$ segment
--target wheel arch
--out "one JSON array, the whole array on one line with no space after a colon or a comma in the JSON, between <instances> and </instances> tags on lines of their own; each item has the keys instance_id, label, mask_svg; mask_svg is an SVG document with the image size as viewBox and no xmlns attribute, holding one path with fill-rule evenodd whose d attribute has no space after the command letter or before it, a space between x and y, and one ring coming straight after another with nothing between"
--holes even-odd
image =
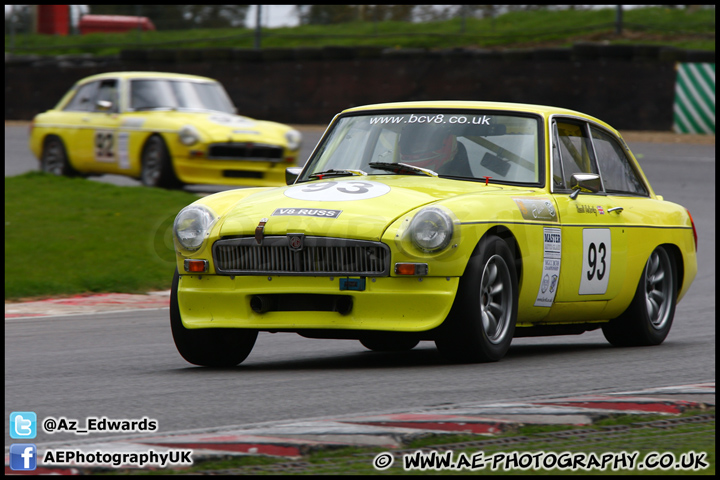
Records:
<instances>
[{"instance_id":1,"label":"wheel arch","mask_svg":"<svg viewBox=\"0 0 720 480\"><path fill-rule=\"evenodd\" d=\"M670 256L671 261L675 267L676 274L677 288L676 290L678 295L681 291L683 286L684 276L685 271L683 257L680 249L677 245L669 243L658 245L664 248Z\"/></svg>"},{"instance_id":2,"label":"wheel arch","mask_svg":"<svg viewBox=\"0 0 720 480\"><path fill-rule=\"evenodd\" d=\"M140 154L141 158L148 146L148 144L152 138L156 137L160 138L163 142L168 153L170 153L167 140L160 132L155 131L147 132L141 142Z\"/></svg>"},{"instance_id":3,"label":"wheel arch","mask_svg":"<svg viewBox=\"0 0 720 480\"><path fill-rule=\"evenodd\" d=\"M44 136L41 141L41 159L47 145L50 140L56 140L60 142L64 151L66 159L70 165L74 167L64 141L61 136L56 133L52 132L47 132Z\"/></svg>"},{"instance_id":4,"label":"wheel arch","mask_svg":"<svg viewBox=\"0 0 720 480\"><path fill-rule=\"evenodd\" d=\"M518 280L518 285L522 285L522 273L523 269L522 258L522 253L516 238L510 229L503 225L494 225L485 232L479 240L473 252L473 256L478 251L482 242L490 236L497 236L504 242L505 242L512 253L515 264L516 275Z\"/></svg>"},{"instance_id":5,"label":"wheel arch","mask_svg":"<svg viewBox=\"0 0 720 480\"><path fill-rule=\"evenodd\" d=\"M68 171L64 174L73 176L82 175L86 175L88 174L78 169L71 156L65 142L61 136L54 132L47 132L42 138L40 142L41 147L39 159L41 170L45 149L51 140L57 140L60 144L62 148L65 159L67 163Z\"/></svg>"},{"instance_id":6,"label":"wheel arch","mask_svg":"<svg viewBox=\"0 0 720 480\"><path fill-rule=\"evenodd\" d=\"M163 188L177 188L181 187L183 183L179 178L176 168L173 152L170 147L170 140L164 133L156 131L148 131L145 136L140 142L138 167L139 165L138 179L142 180L146 152L152 140L156 138L160 140L165 151L166 158L170 171L162 174L161 185L157 185Z\"/></svg>"}]
</instances>

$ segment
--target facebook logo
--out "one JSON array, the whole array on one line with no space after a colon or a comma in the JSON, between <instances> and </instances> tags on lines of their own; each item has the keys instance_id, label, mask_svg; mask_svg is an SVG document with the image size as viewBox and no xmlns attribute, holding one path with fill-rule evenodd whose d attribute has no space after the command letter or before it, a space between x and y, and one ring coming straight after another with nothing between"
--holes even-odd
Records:
<instances>
[{"instance_id":1,"label":"facebook logo","mask_svg":"<svg viewBox=\"0 0 720 480\"><path fill-rule=\"evenodd\" d=\"M10 456L10 468L13 470L35 470L37 466L37 452L36 445L32 444L12 444L10 447L9 458Z\"/></svg>"},{"instance_id":2,"label":"facebook logo","mask_svg":"<svg viewBox=\"0 0 720 480\"><path fill-rule=\"evenodd\" d=\"M20 439L32 439L36 437L37 431L37 418L35 412L12 412L10 415L10 434L11 438Z\"/></svg>"}]
</instances>

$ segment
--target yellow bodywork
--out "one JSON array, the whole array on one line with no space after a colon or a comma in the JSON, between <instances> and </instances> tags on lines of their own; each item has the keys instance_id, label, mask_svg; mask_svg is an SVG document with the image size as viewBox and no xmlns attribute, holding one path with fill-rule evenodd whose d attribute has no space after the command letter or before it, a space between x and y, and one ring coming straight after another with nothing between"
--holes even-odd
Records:
<instances>
[{"instance_id":1,"label":"yellow bodywork","mask_svg":"<svg viewBox=\"0 0 720 480\"><path fill-rule=\"evenodd\" d=\"M142 153L150 137L161 136L170 155L176 176L181 182L191 184L218 184L244 186L277 186L285 184L285 168L296 165L300 146L290 146L285 135L293 128L276 122L257 120L227 113L203 111L194 112L178 110L140 111L129 109L128 86L131 79L176 79L215 83L213 79L189 75L147 72L119 72L96 75L81 80L66 94L54 108L36 116L33 121L29 144L31 151L40 160L46 139L50 136L56 136L62 140L71 166L81 174L117 174L140 178ZM79 111L63 110L79 88L89 82L114 78L119 84L119 108L117 112ZM276 161L215 159L208 158L208 150L211 144L229 144L267 145L282 148L282 158ZM180 141L179 134L182 128L189 125L193 126L200 134L200 141L188 147ZM238 172L236 176L227 176L226 171Z\"/></svg>"},{"instance_id":2,"label":"yellow bodywork","mask_svg":"<svg viewBox=\"0 0 720 480\"><path fill-rule=\"evenodd\" d=\"M646 197L581 194L574 200L566 193L553 193L549 187L552 169L545 166L544 188L524 187L414 175L375 175L332 178L340 186L357 189L359 180L376 186L386 193L372 198L349 201L313 201L289 196L299 186L235 190L209 196L194 202L209 207L219 217L201 248L193 253L176 246L179 276L178 298L182 321L186 328L238 327L265 330L338 329L424 332L440 325L448 315L467 262L481 239L490 233L498 235L512 246L519 271L518 326L602 322L621 315L633 299L641 274L652 251L659 245L669 246L679 266L678 299L686 293L696 274L696 252L691 221L685 208L657 197L639 168L650 194ZM216 275L212 252L213 241L226 236L252 237L263 218L265 236L284 236L291 233L382 242L391 249L390 275L367 278L364 291L340 291L338 277L250 275ZM409 222L421 208L431 205L440 206L454 215L456 231L450 246L437 253L422 253L402 236ZM548 122L554 115L583 118L619 135L608 125L581 113L548 107L480 102L418 102L360 107L346 112L367 110L453 108L532 112L544 119L544 162L551 158ZM249 306L253 294L346 294L354 299L351 313L303 311L256 313ZM606 291L595 294L582 293L583 235L606 235L613 248L608 258L602 258L602 269L609 279ZM543 261L546 256L546 235L560 234L562 251L557 291L550 303L542 306ZM279 209L329 209L342 211L336 218L272 215ZM397 275L391 267L400 262L427 263L428 275L413 277ZM209 262L209 271L196 275L184 271L185 259L203 259ZM301 184L309 187L325 181L321 179ZM622 205L622 215L607 211ZM545 210L534 214L531 210L544 206Z\"/></svg>"}]
</instances>

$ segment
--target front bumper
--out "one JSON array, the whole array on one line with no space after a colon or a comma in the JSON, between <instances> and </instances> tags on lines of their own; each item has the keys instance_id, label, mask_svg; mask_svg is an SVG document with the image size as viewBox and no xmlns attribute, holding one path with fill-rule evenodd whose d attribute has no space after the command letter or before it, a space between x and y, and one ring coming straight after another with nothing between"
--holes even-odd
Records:
<instances>
[{"instance_id":1,"label":"front bumper","mask_svg":"<svg viewBox=\"0 0 720 480\"><path fill-rule=\"evenodd\" d=\"M416 332L429 330L440 325L447 316L452 306L459 283L459 277L378 277L366 278L365 291L340 290L341 277L243 276L193 275L181 275L178 288L178 303L183 324L187 328L248 328L269 331L293 331L309 329L370 330ZM283 296L320 295L337 297L350 296L352 300L352 309L347 313L332 311L300 310L272 311L257 313L251 306L251 300L258 295L270 295L282 302Z\"/></svg>"},{"instance_id":2,"label":"front bumper","mask_svg":"<svg viewBox=\"0 0 720 480\"><path fill-rule=\"evenodd\" d=\"M176 175L182 182L190 184L204 184L250 186L286 186L285 172L286 168L296 166L295 162L282 161L278 162L248 161L214 160L199 158L174 157L173 162Z\"/></svg>"}]
</instances>

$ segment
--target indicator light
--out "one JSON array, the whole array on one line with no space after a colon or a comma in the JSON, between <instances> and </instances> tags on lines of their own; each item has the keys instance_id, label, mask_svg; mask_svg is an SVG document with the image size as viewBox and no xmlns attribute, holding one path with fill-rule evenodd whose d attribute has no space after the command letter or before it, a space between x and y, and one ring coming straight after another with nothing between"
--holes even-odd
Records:
<instances>
[{"instance_id":1,"label":"indicator light","mask_svg":"<svg viewBox=\"0 0 720 480\"><path fill-rule=\"evenodd\" d=\"M205 273L208 269L208 260L197 260L185 259L184 262L184 267L186 272L193 273Z\"/></svg>"},{"instance_id":2,"label":"indicator light","mask_svg":"<svg viewBox=\"0 0 720 480\"><path fill-rule=\"evenodd\" d=\"M428 274L428 265L423 263L395 263L395 273L399 275L420 276Z\"/></svg>"}]
</instances>

